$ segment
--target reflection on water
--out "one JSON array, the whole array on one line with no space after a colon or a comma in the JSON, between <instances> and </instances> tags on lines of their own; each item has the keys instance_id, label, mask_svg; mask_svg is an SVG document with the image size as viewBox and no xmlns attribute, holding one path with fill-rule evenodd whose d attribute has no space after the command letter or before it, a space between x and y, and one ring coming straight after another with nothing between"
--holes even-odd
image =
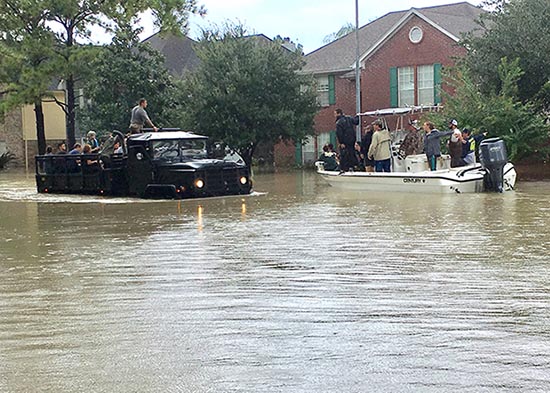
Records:
<instances>
[{"instance_id":1,"label":"reflection on water","mask_svg":"<svg viewBox=\"0 0 550 393\"><path fill-rule=\"evenodd\" d=\"M473 392L550 391L550 266L549 183L521 183L518 192L502 194L422 195L340 192L324 185L312 172L256 176L256 196L178 201L149 201L62 195L35 195L32 178L1 174L0 178L0 392L114 391L259 392L469 391Z\"/></svg>"}]
</instances>

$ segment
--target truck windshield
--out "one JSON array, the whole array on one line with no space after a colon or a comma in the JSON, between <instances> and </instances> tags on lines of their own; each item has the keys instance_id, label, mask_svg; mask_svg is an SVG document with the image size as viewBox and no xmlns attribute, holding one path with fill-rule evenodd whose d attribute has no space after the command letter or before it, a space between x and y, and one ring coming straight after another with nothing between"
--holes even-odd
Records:
<instances>
[{"instance_id":1,"label":"truck windshield","mask_svg":"<svg viewBox=\"0 0 550 393\"><path fill-rule=\"evenodd\" d=\"M153 142L153 158L159 160L170 162L179 162L195 158L207 158L206 142L203 140L198 140L187 139L183 140L162 140Z\"/></svg>"},{"instance_id":2,"label":"truck windshield","mask_svg":"<svg viewBox=\"0 0 550 393\"><path fill-rule=\"evenodd\" d=\"M206 140L190 140L181 140L180 149L182 157L185 159L190 158L207 158Z\"/></svg>"},{"instance_id":3,"label":"truck windshield","mask_svg":"<svg viewBox=\"0 0 550 393\"><path fill-rule=\"evenodd\" d=\"M180 160L179 141L177 140L163 140L159 141L153 141L153 155L154 159L156 159L171 162L178 161Z\"/></svg>"}]
</instances>

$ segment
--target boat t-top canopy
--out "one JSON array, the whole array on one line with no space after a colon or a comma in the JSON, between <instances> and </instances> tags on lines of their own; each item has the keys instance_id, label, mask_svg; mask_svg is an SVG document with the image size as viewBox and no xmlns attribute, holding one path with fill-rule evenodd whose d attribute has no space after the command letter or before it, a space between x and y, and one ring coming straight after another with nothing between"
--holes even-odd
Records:
<instances>
[{"instance_id":1,"label":"boat t-top canopy","mask_svg":"<svg viewBox=\"0 0 550 393\"><path fill-rule=\"evenodd\" d=\"M443 108L438 104L437 106L417 106L397 108L392 108L380 109L373 111L369 111L357 114L360 116L386 116L399 115L419 113L427 111L436 111Z\"/></svg>"},{"instance_id":2,"label":"boat t-top canopy","mask_svg":"<svg viewBox=\"0 0 550 393\"><path fill-rule=\"evenodd\" d=\"M391 108L381 109L359 113L358 116L362 116L382 118L381 120L385 123L386 128L390 129L387 118L392 116L396 116L395 130L399 130L404 129L404 117L409 115L420 114L418 113L437 111L441 110L444 106L439 105L435 106L416 106L397 108Z\"/></svg>"}]
</instances>

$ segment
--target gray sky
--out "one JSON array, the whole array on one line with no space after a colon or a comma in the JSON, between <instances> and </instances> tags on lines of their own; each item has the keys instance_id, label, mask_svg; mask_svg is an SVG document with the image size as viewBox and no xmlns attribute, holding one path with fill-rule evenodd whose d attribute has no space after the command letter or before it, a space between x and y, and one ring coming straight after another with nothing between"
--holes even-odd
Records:
<instances>
[{"instance_id":1,"label":"gray sky","mask_svg":"<svg viewBox=\"0 0 550 393\"><path fill-rule=\"evenodd\" d=\"M253 33L262 33L271 38L277 35L290 38L295 42L303 45L305 53L309 53L323 45L323 38L327 35L337 31L345 24L349 22L355 24L355 0L199 0L207 9L208 13L204 18L192 17L190 37L196 37L201 25L205 27L212 23L220 24L225 20L243 23ZM452 0L388 0L384 1L364 0L359 0L359 20L361 26L389 12L431 6L454 3L459 2ZM478 5L482 0L469 0L471 4ZM153 32L149 27L143 35L147 36Z\"/></svg>"}]
</instances>

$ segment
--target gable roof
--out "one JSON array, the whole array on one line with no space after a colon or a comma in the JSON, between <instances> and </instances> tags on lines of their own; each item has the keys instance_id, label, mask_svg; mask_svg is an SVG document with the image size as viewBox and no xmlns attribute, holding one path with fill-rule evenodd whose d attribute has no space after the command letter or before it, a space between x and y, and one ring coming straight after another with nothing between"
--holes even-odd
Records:
<instances>
[{"instance_id":1,"label":"gable roof","mask_svg":"<svg viewBox=\"0 0 550 393\"><path fill-rule=\"evenodd\" d=\"M179 77L183 76L186 72L194 70L200 63L194 49L195 43L197 42L186 36L166 35L161 35L157 32L142 42L149 43L148 44L163 55L165 59L165 65L172 75Z\"/></svg>"},{"instance_id":2,"label":"gable roof","mask_svg":"<svg viewBox=\"0 0 550 393\"><path fill-rule=\"evenodd\" d=\"M461 2L447 5L419 8L402 11L391 12L367 24L359 29L359 48L362 60L372 53L389 38L408 20L415 15L423 19L457 42L464 33L471 32L479 28L475 21L485 11L467 2ZM353 32L312 52L305 57L306 63L302 72L315 73L346 72L353 68L355 60L355 33Z\"/></svg>"}]
</instances>

